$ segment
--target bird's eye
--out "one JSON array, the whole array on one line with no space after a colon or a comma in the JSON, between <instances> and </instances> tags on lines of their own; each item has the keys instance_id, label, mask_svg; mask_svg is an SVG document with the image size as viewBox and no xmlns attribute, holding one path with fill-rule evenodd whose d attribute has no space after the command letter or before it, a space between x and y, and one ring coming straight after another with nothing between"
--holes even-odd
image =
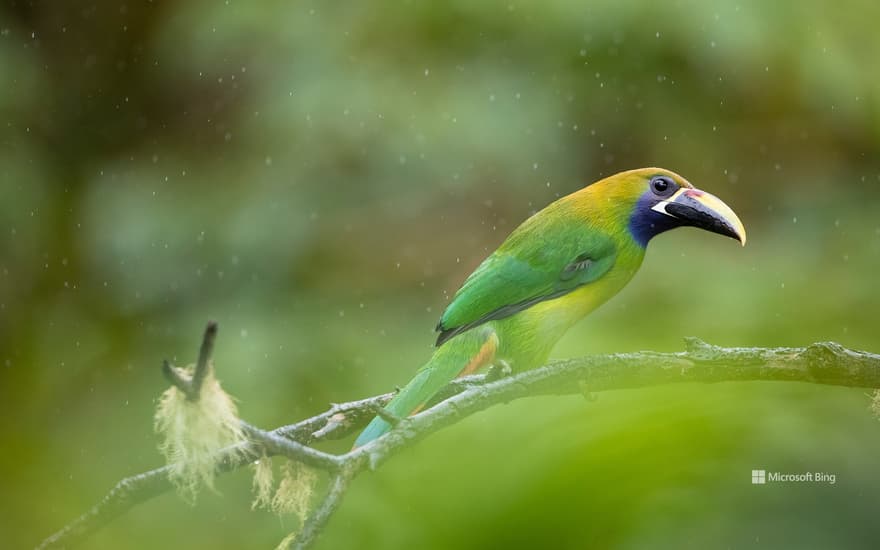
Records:
<instances>
[{"instance_id":1,"label":"bird's eye","mask_svg":"<svg viewBox=\"0 0 880 550\"><path fill-rule=\"evenodd\" d=\"M669 177L663 176L656 176L651 181L651 187L654 193L662 196L666 195L673 189L675 185L673 181Z\"/></svg>"}]
</instances>

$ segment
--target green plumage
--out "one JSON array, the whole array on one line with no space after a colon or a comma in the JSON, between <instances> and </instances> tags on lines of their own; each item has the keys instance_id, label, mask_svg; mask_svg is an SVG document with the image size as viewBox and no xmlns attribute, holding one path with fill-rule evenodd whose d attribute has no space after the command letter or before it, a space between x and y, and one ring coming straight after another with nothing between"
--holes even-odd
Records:
<instances>
[{"instance_id":1,"label":"green plumage","mask_svg":"<svg viewBox=\"0 0 880 550\"><path fill-rule=\"evenodd\" d=\"M560 213L564 208L558 206L553 210L543 212L521 226L469 276L441 317L438 328L441 332L438 345L459 333L492 320L506 318L542 301L557 298L599 278L613 266L617 254L614 241L602 232L587 229L581 224L572 224L570 217Z\"/></svg>"}]
</instances>

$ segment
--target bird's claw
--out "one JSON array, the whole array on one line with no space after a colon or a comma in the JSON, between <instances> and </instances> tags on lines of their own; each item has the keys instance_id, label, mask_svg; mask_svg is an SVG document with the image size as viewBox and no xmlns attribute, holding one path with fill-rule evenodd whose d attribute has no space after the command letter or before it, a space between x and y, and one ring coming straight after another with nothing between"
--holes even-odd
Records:
<instances>
[{"instance_id":1,"label":"bird's claw","mask_svg":"<svg viewBox=\"0 0 880 550\"><path fill-rule=\"evenodd\" d=\"M513 371L511 366L505 360L497 360L489 369L487 373L487 381L494 381L507 376L511 375Z\"/></svg>"}]
</instances>

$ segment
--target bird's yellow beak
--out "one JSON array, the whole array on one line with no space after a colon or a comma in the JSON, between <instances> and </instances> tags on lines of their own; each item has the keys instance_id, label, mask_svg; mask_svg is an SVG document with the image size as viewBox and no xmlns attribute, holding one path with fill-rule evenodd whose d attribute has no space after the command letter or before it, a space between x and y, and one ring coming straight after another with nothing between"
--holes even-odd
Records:
<instances>
[{"instance_id":1,"label":"bird's yellow beak","mask_svg":"<svg viewBox=\"0 0 880 550\"><path fill-rule=\"evenodd\" d=\"M656 211L677 218L684 225L693 226L736 239L745 247L746 241L746 232L744 226L739 218L731 208L714 195L697 189L683 187L667 199L659 202L652 209Z\"/></svg>"}]
</instances>

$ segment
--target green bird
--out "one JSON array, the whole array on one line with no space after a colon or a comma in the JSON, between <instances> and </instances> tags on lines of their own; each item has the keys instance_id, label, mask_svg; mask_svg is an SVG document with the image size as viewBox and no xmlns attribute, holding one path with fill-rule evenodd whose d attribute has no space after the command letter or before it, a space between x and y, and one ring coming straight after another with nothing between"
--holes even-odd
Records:
<instances>
[{"instance_id":1,"label":"green bird","mask_svg":"<svg viewBox=\"0 0 880 550\"><path fill-rule=\"evenodd\" d=\"M631 280L642 263L648 243L654 236L677 227L692 226L733 238L746 245L745 227L732 209L715 196L693 187L688 181L673 172L659 168L644 168L615 174L560 199L527 219L466 279L440 318L435 353L384 409L400 418L419 412L437 392L455 378L492 365L508 366L514 373L543 365L555 344L571 326L619 292ZM387 421L377 416L356 439L355 447L362 446L392 429Z\"/></svg>"}]
</instances>

